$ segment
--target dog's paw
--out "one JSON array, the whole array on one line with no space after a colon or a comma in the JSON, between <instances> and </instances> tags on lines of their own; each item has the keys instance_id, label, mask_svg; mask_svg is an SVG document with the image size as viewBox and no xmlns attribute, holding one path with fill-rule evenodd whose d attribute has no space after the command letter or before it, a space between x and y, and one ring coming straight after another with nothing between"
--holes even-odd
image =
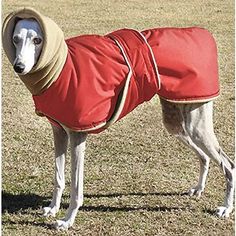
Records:
<instances>
[{"instance_id":1,"label":"dog's paw","mask_svg":"<svg viewBox=\"0 0 236 236\"><path fill-rule=\"evenodd\" d=\"M231 212L232 212L233 208L232 207L228 207L220 206L222 207L218 207L216 211L216 215L219 217L223 218L227 218L229 217Z\"/></svg>"},{"instance_id":2,"label":"dog's paw","mask_svg":"<svg viewBox=\"0 0 236 236\"><path fill-rule=\"evenodd\" d=\"M57 230L68 230L69 227L71 227L71 225L69 221L59 220L58 219L54 225L54 228Z\"/></svg>"},{"instance_id":3,"label":"dog's paw","mask_svg":"<svg viewBox=\"0 0 236 236\"><path fill-rule=\"evenodd\" d=\"M193 188L192 188L188 191L188 195L191 196L201 197L202 194L204 190L203 188L197 186Z\"/></svg>"},{"instance_id":4,"label":"dog's paw","mask_svg":"<svg viewBox=\"0 0 236 236\"><path fill-rule=\"evenodd\" d=\"M49 217L50 216L55 217L57 212L58 212L58 209L56 207L50 208L52 207L44 207L43 210L43 216L45 217Z\"/></svg>"}]
</instances>

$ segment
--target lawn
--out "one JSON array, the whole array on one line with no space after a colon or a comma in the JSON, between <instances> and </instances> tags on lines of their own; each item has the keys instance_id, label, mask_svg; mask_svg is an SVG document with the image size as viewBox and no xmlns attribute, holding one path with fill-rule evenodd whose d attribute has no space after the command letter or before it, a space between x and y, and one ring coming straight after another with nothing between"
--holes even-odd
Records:
<instances>
[{"instance_id":1,"label":"lawn","mask_svg":"<svg viewBox=\"0 0 236 236\"><path fill-rule=\"evenodd\" d=\"M185 193L198 180L199 163L193 152L186 148L167 133L163 126L160 106L158 97L154 97L151 101L140 106L125 118L100 134L88 136L85 167L85 201L77 216L74 226L67 232L56 232L51 226L55 219L46 219L41 216L42 208L49 204L53 188L54 164L52 132L46 119L36 116L30 94L16 75L15 75L4 54L2 64L2 205L2 233L7 236L14 235L20 236L35 235L64 235L99 236L103 235L120 236L212 235L227 236L234 235L234 215L227 219L220 219L214 216L214 210L224 200L225 182L223 175L215 164L211 163L209 176L205 192L201 199L187 197ZM3 2L3 17L13 10L23 6L31 6L52 18L62 29L67 37L83 34L104 34L116 29L127 27L140 30L157 27L179 27L198 26L206 28L214 35L218 46L220 79L221 83L221 97L215 101L214 117L215 131L221 145L230 157L234 157L234 27L234 1L230 0L195 0L191 1L183 0L131 0L127 1L103 0L55 1L9 0ZM63 217L69 202L70 159L68 154L66 173L66 186L62 207L57 217Z\"/></svg>"}]
</instances>

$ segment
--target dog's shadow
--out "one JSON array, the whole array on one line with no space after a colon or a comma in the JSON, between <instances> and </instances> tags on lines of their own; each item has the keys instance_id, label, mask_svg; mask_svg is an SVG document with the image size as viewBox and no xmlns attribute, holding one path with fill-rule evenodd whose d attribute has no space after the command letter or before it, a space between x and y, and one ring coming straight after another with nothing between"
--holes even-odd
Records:
<instances>
[{"instance_id":1,"label":"dog's shadow","mask_svg":"<svg viewBox=\"0 0 236 236\"><path fill-rule=\"evenodd\" d=\"M2 191L2 214L8 213L13 214L17 213L20 211L24 211L30 208L30 209L35 210L39 208L39 206L44 205L45 205L45 201L49 203L49 198L40 196L32 193L24 193L16 194L9 193L5 191Z\"/></svg>"},{"instance_id":2,"label":"dog's shadow","mask_svg":"<svg viewBox=\"0 0 236 236\"><path fill-rule=\"evenodd\" d=\"M34 211L39 209L40 206L44 207L50 205L50 197L46 197L40 196L36 194L28 193L29 194L21 193L16 195L2 191L2 215L9 213L12 214L31 214L29 210L34 210L32 214L36 215ZM170 207L172 208L164 207L152 207L146 206L134 207L126 206L118 207L120 206L98 205L85 205L79 209L80 211L89 212L120 212L118 211L126 212L143 210L152 211L163 211L165 212L175 210L184 210L183 208L177 207ZM145 193L140 192L136 193L122 193L100 194L85 194L85 199L91 199L108 198L112 200L112 198L123 197L135 196L139 197L151 195L162 196L170 196L185 195L185 193ZM13 225L21 224L22 225L32 225L36 227L41 227L51 229L53 229L53 225L47 222L38 221L32 220L14 220L8 217L6 220L2 218L2 224L4 225L8 224ZM65 210L68 206L68 204L62 202L61 207Z\"/></svg>"},{"instance_id":3,"label":"dog's shadow","mask_svg":"<svg viewBox=\"0 0 236 236\"><path fill-rule=\"evenodd\" d=\"M23 193L16 195L2 191L2 215L7 214L5 213L15 214L19 213L24 214L29 214L30 209L34 210L38 210L40 206L44 207L50 205L50 197L44 197L31 193L27 194ZM121 206L97 205L86 205L86 204L80 208L80 211L89 212L125 212L140 211L144 210L148 211L159 212L184 211L189 210L189 207L184 207L176 206L170 207L164 206L150 207L152 206L142 205L137 207L125 206ZM165 192L146 193L139 192L135 193L122 193L100 194L84 194L85 199L91 199L108 198L112 200L112 198L124 197L135 196L139 197L152 196L175 197L178 196L186 196L188 193L172 192L167 193ZM7 221L3 219L2 224L8 224L12 225L16 224L33 225L37 227L45 227L50 229L54 228L49 223L45 222L25 221L26 220L16 222L8 217ZM61 207L64 209L68 208L68 204L62 202ZM214 212L210 210L205 210L204 212L212 215Z\"/></svg>"},{"instance_id":4,"label":"dog's shadow","mask_svg":"<svg viewBox=\"0 0 236 236\"><path fill-rule=\"evenodd\" d=\"M41 206L48 206L50 203L50 197L45 197L30 193L27 194L25 193L15 195L4 191L2 193L2 214L4 215L5 213L16 214L20 211L22 213L28 209L37 210ZM98 205L86 205L86 204L79 209L82 211L86 211L109 212L121 211L125 212L142 210L155 211L162 211L183 210L183 208L177 207L167 207L163 206L153 207L146 206L134 207L126 206L118 207L120 206ZM122 193L100 194L85 194L84 197L88 199L109 198L125 197L134 196L140 197L147 196L183 196L188 194L186 193L173 192L167 193L146 193L138 192L136 193ZM68 204L62 202L62 208L67 208Z\"/></svg>"},{"instance_id":5,"label":"dog's shadow","mask_svg":"<svg viewBox=\"0 0 236 236\"><path fill-rule=\"evenodd\" d=\"M103 205L93 206L86 206L86 205L81 207L81 210L86 211L110 212L114 212L119 211L126 212L143 210L150 211L161 211L166 212L174 210L186 210L185 208L177 207L169 207L163 206L151 207L146 205L137 207L125 206L117 207L119 206L107 206ZM165 193L157 192L153 193L149 193L137 192L135 193L121 193L101 194L85 194L86 199L87 198L96 198L94 199L101 198L117 198L133 196L141 197L148 196L183 196L188 194L186 193L173 192Z\"/></svg>"}]
</instances>

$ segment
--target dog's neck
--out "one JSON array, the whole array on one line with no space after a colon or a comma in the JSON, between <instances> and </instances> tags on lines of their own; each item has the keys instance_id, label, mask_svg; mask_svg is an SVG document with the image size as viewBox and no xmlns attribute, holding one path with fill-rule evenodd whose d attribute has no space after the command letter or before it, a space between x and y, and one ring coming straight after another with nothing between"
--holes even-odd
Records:
<instances>
[{"instance_id":1,"label":"dog's neck","mask_svg":"<svg viewBox=\"0 0 236 236\"><path fill-rule=\"evenodd\" d=\"M65 42L61 41L60 45L58 45L58 49L55 54L55 55L51 60L44 64L42 60L39 61L39 64L36 63L36 64L33 68L28 74L24 75L19 75L19 76L32 95L39 95L42 93L51 86L53 82L55 82L59 75L62 69L66 59L67 55L67 46ZM40 62L45 65L40 66L41 64ZM43 54L46 51L42 51ZM44 57L41 54L40 58L41 60L41 56ZM49 49L44 49L47 50L51 50Z\"/></svg>"}]
</instances>

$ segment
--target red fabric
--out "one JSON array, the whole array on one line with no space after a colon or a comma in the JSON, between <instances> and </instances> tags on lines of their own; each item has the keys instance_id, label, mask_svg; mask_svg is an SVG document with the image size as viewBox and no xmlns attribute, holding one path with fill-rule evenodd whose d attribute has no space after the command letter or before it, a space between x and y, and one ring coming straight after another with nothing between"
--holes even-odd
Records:
<instances>
[{"instance_id":1,"label":"red fabric","mask_svg":"<svg viewBox=\"0 0 236 236\"><path fill-rule=\"evenodd\" d=\"M161 88L158 92L158 95L169 100L176 101L188 101L188 102L208 99L213 98L219 95L218 67L217 56L217 48L213 37L206 29L196 28L165 28L142 31L152 49L156 59L160 76L161 76Z\"/></svg>"},{"instance_id":2,"label":"red fabric","mask_svg":"<svg viewBox=\"0 0 236 236\"><path fill-rule=\"evenodd\" d=\"M123 111L119 118L121 118L131 111L138 105L145 101L149 100L157 93L164 98L172 100L198 100L215 97L219 94L216 47L212 36L205 30L197 28L181 29L168 29L155 29L142 32L153 50L154 54L161 78L161 86L160 91L157 83L157 79L153 71L153 67L147 47L138 34L135 37L133 31L117 31L119 35L117 36L115 31L113 36L121 37L121 42L125 50L128 54L129 60L132 66L133 75L130 83L130 87ZM106 37L93 35L81 36L66 40L69 50L66 63L59 77L53 85L42 94L37 96L33 96L35 104L36 110L47 116L52 122L59 122L69 128L79 131L89 129L109 120L112 116L117 102L118 96L124 85L126 77L128 73L128 67L119 49L109 33ZM97 133L104 129L98 129L90 133Z\"/></svg>"},{"instance_id":3,"label":"red fabric","mask_svg":"<svg viewBox=\"0 0 236 236\"><path fill-rule=\"evenodd\" d=\"M142 36L137 31L126 29L122 29L124 30L119 30L107 35L109 37L115 39L120 42L128 56L129 63L131 64L132 68L133 75L130 82L130 88L128 92L124 108L119 118L120 119L133 110L138 105L144 102L144 101L148 101L156 94L159 89L158 84L158 79L155 73L153 62L151 58L150 51Z\"/></svg>"},{"instance_id":4,"label":"red fabric","mask_svg":"<svg viewBox=\"0 0 236 236\"><path fill-rule=\"evenodd\" d=\"M59 77L54 84L41 95L33 97L35 103L36 109L54 120L58 121L63 124L72 129L79 130L90 128L106 121L112 114L119 93L124 82L123 79L128 74L128 69L119 49L113 40L99 36L80 36L66 40L68 47L68 56L64 67Z\"/></svg>"}]
</instances>

